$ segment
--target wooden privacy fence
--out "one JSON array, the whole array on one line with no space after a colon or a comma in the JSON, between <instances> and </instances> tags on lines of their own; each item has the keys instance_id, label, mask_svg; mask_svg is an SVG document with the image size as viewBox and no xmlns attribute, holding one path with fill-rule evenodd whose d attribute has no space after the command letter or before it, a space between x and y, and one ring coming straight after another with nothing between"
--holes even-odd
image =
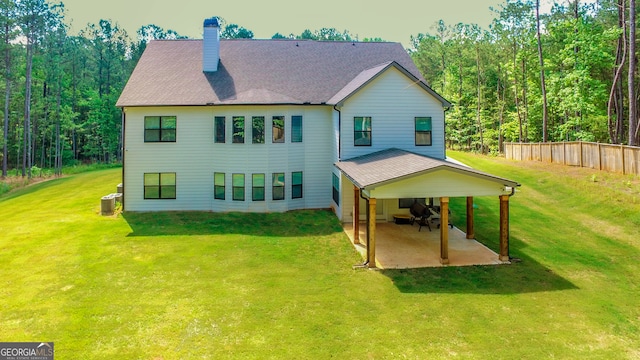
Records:
<instances>
[{"instance_id":1,"label":"wooden privacy fence","mask_svg":"<svg viewBox=\"0 0 640 360\"><path fill-rule=\"evenodd\" d=\"M625 174L631 174L640 175L640 147L635 147L622 145L606 144L587 142L563 142L559 143L504 143L504 152L507 159L538 161L562 164L567 165L584 167Z\"/></svg>"}]
</instances>

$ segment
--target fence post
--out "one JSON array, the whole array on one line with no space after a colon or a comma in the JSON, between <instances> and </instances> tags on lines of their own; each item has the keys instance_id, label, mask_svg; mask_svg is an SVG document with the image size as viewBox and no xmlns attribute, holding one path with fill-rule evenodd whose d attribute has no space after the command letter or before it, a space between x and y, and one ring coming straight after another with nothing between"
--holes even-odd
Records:
<instances>
[{"instance_id":1,"label":"fence post","mask_svg":"<svg viewBox=\"0 0 640 360\"><path fill-rule=\"evenodd\" d=\"M583 143L581 140L579 143L579 165L581 168L584 167L583 164Z\"/></svg>"},{"instance_id":2,"label":"fence post","mask_svg":"<svg viewBox=\"0 0 640 360\"><path fill-rule=\"evenodd\" d=\"M598 158L599 162L599 170L602 170L602 159L601 148L601 144L599 143L597 143Z\"/></svg>"},{"instance_id":3,"label":"fence post","mask_svg":"<svg viewBox=\"0 0 640 360\"><path fill-rule=\"evenodd\" d=\"M541 161L543 161L542 150L542 143L539 143L539 152L538 157L539 155L539 161L543 162Z\"/></svg>"},{"instance_id":4,"label":"fence post","mask_svg":"<svg viewBox=\"0 0 640 360\"><path fill-rule=\"evenodd\" d=\"M626 174L625 167L625 151L624 146L622 143L620 147L621 149L621 158L622 170L622 174L624 175Z\"/></svg>"},{"instance_id":5,"label":"fence post","mask_svg":"<svg viewBox=\"0 0 640 360\"><path fill-rule=\"evenodd\" d=\"M563 165L566 165L567 164L566 157L566 143L567 142L563 141Z\"/></svg>"}]
</instances>

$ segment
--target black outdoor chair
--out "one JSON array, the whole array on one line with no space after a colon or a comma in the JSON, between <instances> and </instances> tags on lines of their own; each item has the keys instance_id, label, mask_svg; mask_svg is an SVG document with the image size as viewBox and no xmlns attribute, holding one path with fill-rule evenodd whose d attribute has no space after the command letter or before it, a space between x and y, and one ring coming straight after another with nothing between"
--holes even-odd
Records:
<instances>
[{"instance_id":1,"label":"black outdoor chair","mask_svg":"<svg viewBox=\"0 0 640 360\"><path fill-rule=\"evenodd\" d=\"M415 203L410 207L410 212L412 215L411 223L417 222L419 226L419 232L422 226L427 226L431 232L430 222L429 224L429 218L431 214L426 205L421 204L417 202L413 202Z\"/></svg>"}]
</instances>

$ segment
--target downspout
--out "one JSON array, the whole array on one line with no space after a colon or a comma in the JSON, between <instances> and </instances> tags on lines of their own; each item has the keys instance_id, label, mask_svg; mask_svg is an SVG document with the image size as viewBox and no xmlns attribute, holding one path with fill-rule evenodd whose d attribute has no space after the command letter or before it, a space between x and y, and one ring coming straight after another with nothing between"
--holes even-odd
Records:
<instances>
[{"instance_id":1,"label":"downspout","mask_svg":"<svg viewBox=\"0 0 640 360\"><path fill-rule=\"evenodd\" d=\"M447 107L445 107L443 113L443 131L444 137L443 141L445 146L444 147L444 159L448 158L447 157L446 152L447 149L446 140L447 135L446 130L446 112L450 110L451 108L451 106Z\"/></svg>"},{"instance_id":2,"label":"downspout","mask_svg":"<svg viewBox=\"0 0 640 360\"><path fill-rule=\"evenodd\" d=\"M122 186L123 184L122 191L123 191L122 196L122 210L124 213L125 207L125 194L126 190L125 181L125 154L126 150L125 141L125 130L126 118L126 114L123 107L121 110L122 121L121 125L122 149L121 147L122 165Z\"/></svg>"},{"instance_id":3,"label":"downspout","mask_svg":"<svg viewBox=\"0 0 640 360\"><path fill-rule=\"evenodd\" d=\"M341 160L341 111L335 107L338 105L334 105L333 108L334 110L338 112L338 160L337 158L338 161Z\"/></svg>"},{"instance_id":4,"label":"downspout","mask_svg":"<svg viewBox=\"0 0 640 360\"><path fill-rule=\"evenodd\" d=\"M363 192L364 188L360 188L360 198L364 199L366 202L366 212L365 210L366 216L367 229L366 236L366 249L367 247L366 255L367 253L366 261L361 265L358 267L367 267L370 261L369 254L370 239L369 226L370 219L369 206L369 198L363 196ZM357 216L359 222L359 214L354 215Z\"/></svg>"}]
</instances>

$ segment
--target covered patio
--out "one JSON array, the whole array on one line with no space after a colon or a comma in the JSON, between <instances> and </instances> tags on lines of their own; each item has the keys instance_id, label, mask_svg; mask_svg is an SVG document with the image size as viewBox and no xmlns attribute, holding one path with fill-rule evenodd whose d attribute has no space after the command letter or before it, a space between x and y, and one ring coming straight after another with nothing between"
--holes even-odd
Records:
<instances>
[{"instance_id":1,"label":"covered patio","mask_svg":"<svg viewBox=\"0 0 640 360\"><path fill-rule=\"evenodd\" d=\"M376 227L376 268L383 269L397 269L431 267L483 265L495 265L504 263L498 259L498 254L475 240L466 238L466 234L457 228L449 229L449 249L450 263L445 265L440 262L440 230L434 227L430 232L426 227L418 232L418 225L404 224L400 225L392 222L377 222ZM366 246L360 242L355 244L352 224L346 223L343 227L351 242L362 256L366 258L367 252ZM366 239L366 223L361 223L359 229L360 239Z\"/></svg>"},{"instance_id":2,"label":"covered patio","mask_svg":"<svg viewBox=\"0 0 640 360\"><path fill-rule=\"evenodd\" d=\"M341 219L350 209L351 226L345 226L345 230L356 247L364 251L366 267L401 268L434 266L433 254L437 253L437 260L440 265L474 265L508 263L510 259L509 254L509 198L516 192L517 182L487 174L458 163L436 159L399 149L393 148L335 163L343 176L343 213ZM466 232L447 226L435 227L431 233L438 234L436 244L426 228L418 232L416 226L388 224L389 218L380 222L377 210L378 201L385 202L403 199L433 198L438 204L438 219L441 224L449 224L449 201L450 197L466 197ZM473 206L473 196L497 196L500 209L499 254L494 253L475 241ZM361 199L365 200L366 221L361 225L360 213ZM409 215L409 209L398 206L394 215ZM350 182L353 191L344 191ZM352 209L346 208L349 203Z\"/></svg>"}]
</instances>

